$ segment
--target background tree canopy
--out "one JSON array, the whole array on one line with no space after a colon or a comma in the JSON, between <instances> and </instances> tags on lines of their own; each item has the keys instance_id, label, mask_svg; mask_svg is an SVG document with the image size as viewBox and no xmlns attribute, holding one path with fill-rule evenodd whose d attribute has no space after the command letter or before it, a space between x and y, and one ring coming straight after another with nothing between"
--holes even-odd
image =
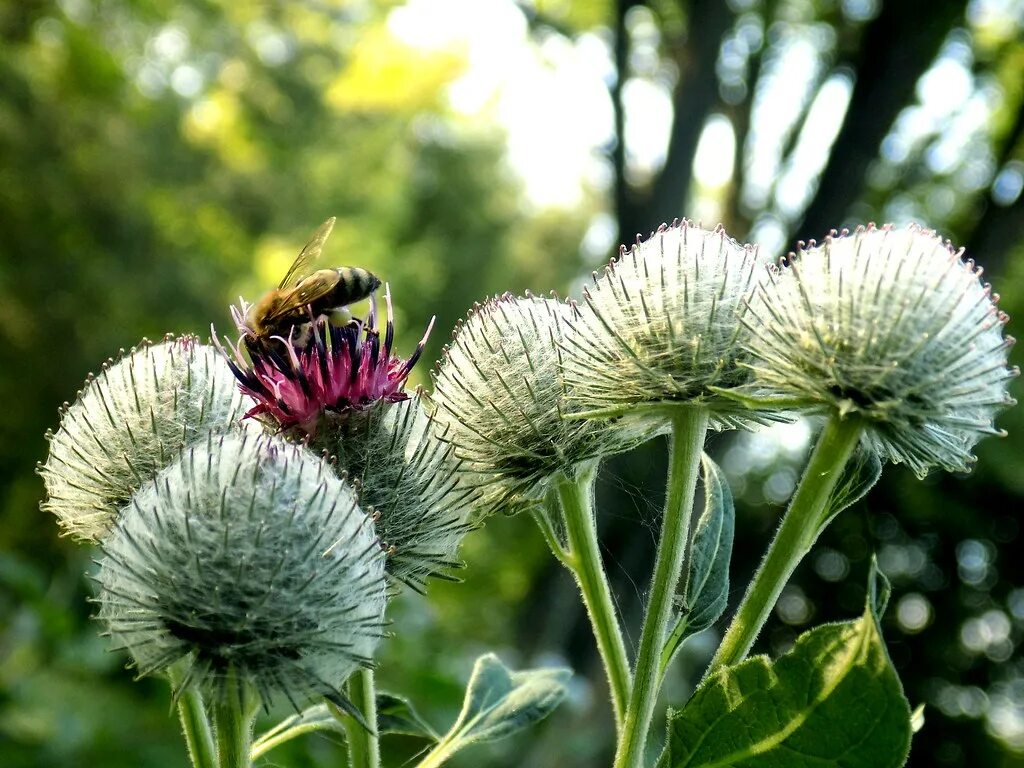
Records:
<instances>
[{"instance_id":1,"label":"background tree canopy","mask_svg":"<svg viewBox=\"0 0 1024 768\"><path fill-rule=\"evenodd\" d=\"M869 221L921 221L966 247L1004 294L1002 306L1012 314L1024 308L1024 4L1018 0L935 1L926 8L893 0L546 0L516 5L512 0L319 0L270 4L208 0L0 0L0 403L0 753L6 766L185 764L162 681L135 682L89 620L89 552L63 539L37 507L42 488L31 467L47 451L43 434L89 370L145 336L230 329L227 303L273 285L310 232L329 215L338 216L328 258L369 268L391 283L402 350L410 350L433 314L438 324L424 359L435 360L452 324L476 301L502 290L571 291L622 242L680 215L700 218L776 254L836 227ZM1024 494L1024 420L1019 409L1000 419L1010 436L980 445L978 470L968 478L936 476L923 483L890 468L878 489L833 525L781 600L760 648L777 652L811 621L851 617L863 606L862 574L873 551L896 588L884 629L911 703L925 703L925 727L915 738L912 765L1024 766L1024 595L1017 510ZM452 719L474 656L493 647L515 666L562 658L577 670L571 701L537 731L463 757L453 765L591 766L608 762L607 699L572 583L552 562L530 520L498 518L466 541L464 583L433 585L428 598L404 598L394 607L394 632L380 657L382 686L403 689L435 725ZM735 602L794 482L809 428L798 425L757 435L722 435L711 444L735 487L741 514L734 563ZM663 475L660 445L615 461L604 479L604 542L623 610L635 625L643 586L632 579L651 552ZM324 736L297 741L272 759L291 766L341 765L345 747ZM693 642L667 687L680 695L703 669L711 643ZM422 744L398 738L389 749L411 756Z\"/></svg>"}]
</instances>

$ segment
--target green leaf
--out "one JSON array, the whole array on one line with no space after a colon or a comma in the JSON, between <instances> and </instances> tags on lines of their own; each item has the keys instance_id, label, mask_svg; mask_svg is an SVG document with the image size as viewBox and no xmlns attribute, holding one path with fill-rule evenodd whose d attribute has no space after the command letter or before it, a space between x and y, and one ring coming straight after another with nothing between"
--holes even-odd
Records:
<instances>
[{"instance_id":1,"label":"green leaf","mask_svg":"<svg viewBox=\"0 0 1024 768\"><path fill-rule=\"evenodd\" d=\"M436 732L419 714L408 700L400 696L384 692L378 692L376 699L378 730L378 734L397 734L425 738L436 742L440 738Z\"/></svg>"},{"instance_id":2,"label":"green leaf","mask_svg":"<svg viewBox=\"0 0 1024 768\"><path fill-rule=\"evenodd\" d=\"M678 603L686 620L688 633L692 634L713 624L726 608L729 585L729 572L735 524L735 512L732 494L721 470L706 453L701 457L705 490L705 507L695 526L689 554L688 567L681 596Z\"/></svg>"},{"instance_id":3,"label":"green leaf","mask_svg":"<svg viewBox=\"0 0 1024 768\"><path fill-rule=\"evenodd\" d=\"M840 512L862 499L876 483L882 474L882 462L875 453L859 446L844 469L825 506L819 528L819 533Z\"/></svg>"},{"instance_id":4,"label":"green leaf","mask_svg":"<svg viewBox=\"0 0 1024 768\"><path fill-rule=\"evenodd\" d=\"M719 618L726 608L729 588L729 573L735 525L735 509L732 495L723 472L707 454L701 456L705 494L704 509L694 527L681 590L674 603L679 617L663 649L661 665L662 675L686 638L710 626Z\"/></svg>"},{"instance_id":5,"label":"green leaf","mask_svg":"<svg viewBox=\"0 0 1024 768\"><path fill-rule=\"evenodd\" d=\"M567 692L566 683L572 674L570 670L562 668L538 669L513 672L506 668L495 654L486 654L477 659L467 689L462 711L456 723L442 741L446 743L448 754L472 743L491 741L506 737L543 719L561 702Z\"/></svg>"},{"instance_id":6,"label":"green leaf","mask_svg":"<svg viewBox=\"0 0 1024 768\"><path fill-rule=\"evenodd\" d=\"M668 744L659 762L659 768L704 768L734 766L741 768L806 768L828 766L848 768L898 768L906 761L911 737L911 712L883 643L877 613L887 600L888 584L873 565L865 614L855 621L820 626L799 636L793 649L773 663L765 656L753 657L733 667L726 667L703 682L683 709L669 712Z\"/></svg>"}]
</instances>

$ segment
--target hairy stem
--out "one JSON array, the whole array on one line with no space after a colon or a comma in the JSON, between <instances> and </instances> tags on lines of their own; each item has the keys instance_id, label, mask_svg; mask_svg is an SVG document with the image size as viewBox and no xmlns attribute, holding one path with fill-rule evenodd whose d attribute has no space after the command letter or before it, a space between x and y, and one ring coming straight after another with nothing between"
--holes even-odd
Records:
<instances>
[{"instance_id":1,"label":"hairy stem","mask_svg":"<svg viewBox=\"0 0 1024 768\"><path fill-rule=\"evenodd\" d=\"M617 729L621 727L631 687L629 662L610 588L600 553L593 502L597 464L593 463L587 466L575 480L564 475L558 477L556 490L564 521L569 551L563 561L573 574L581 591L608 680Z\"/></svg>"},{"instance_id":2,"label":"hairy stem","mask_svg":"<svg viewBox=\"0 0 1024 768\"><path fill-rule=\"evenodd\" d=\"M177 710L188 752L193 768L216 768L216 754L212 731L208 720L202 695L193 685L186 685L179 693L178 689L185 680L185 672L180 663L170 667L168 673L172 687L177 695Z\"/></svg>"},{"instance_id":3,"label":"hairy stem","mask_svg":"<svg viewBox=\"0 0 1024 768\"><path fill-rule=\"evenodd\" d=\"M430 752L425 756L423 760L416 764L416 768L436 768L444 764L457 750L459 746L456 739L450 739L446 737L436 744Z\"/></svg>"},{"instance_id":4,"label":"hairy stem","mask_svg":"<svg viewBox=\"0 0 1024 768\"><path fill-rule=\"evenodd\" d=\"M749 586L742 601L708 670L709 675L722 667L738 663L745 658L773 608L784 586L802 559L810 550L824 526L827 503L847 462L856 447L863 427L857 420L834 417L826 423L795 493L772 542Z\"/></svg>"},{"instance_id":5,"label":"hairy stem","mask_svg":"<svg viewBox=\"0 0 1024 768\"><path fill-rule=\"evenodd\" d=\"M375 679L373 669L359 669L348 681L348 695L363 715L372 732L368 731L351 717L345 719L350 768L380 768L380 758L377 723Z\"/></svg>"},{"instance_id":6,"label":"hairy stem","mask_svg":"<svg viewBox=\"0 0 1024 768\"><path fill-rule=\"evenodd\" d=\"M234 670L229 670L221 694L213 707L214 728L218 768L250 768L254 720L258 702L250 686L244 681L240 680Z\"/></svg>"},{"instance_id":7,"label":"hairy stem","mask_svg":"<svg viewBox=\"0 0 1024 768\"><path fill-rule=\"evenodd\" d=\"M661 659L672 609L672 602L683 563L693 502L708 421L708 410L697 407L680 408L673 414L669 472L664 513L637 658L633 687L615 760L615 768L639 768L643 767L646 741L659 691Z\"/></svg>"}]
</instances>

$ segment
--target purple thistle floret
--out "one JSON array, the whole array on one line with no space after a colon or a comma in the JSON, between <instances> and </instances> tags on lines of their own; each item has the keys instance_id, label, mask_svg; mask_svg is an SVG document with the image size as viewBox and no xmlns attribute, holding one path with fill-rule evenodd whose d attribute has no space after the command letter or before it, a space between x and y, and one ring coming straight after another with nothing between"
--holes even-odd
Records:
<instances>
[{"instance_id":1,"label":"purple thistle floret","mask_svg":"<svg viewBox=\"0 0 1024 768\"><path fill-rule=\"evenodd\" d=\"M389 290L386 286L387 319L383 341L376 325L376 312L374 306L365 320L354 320L343 326L332 325L326 316L311 317L308 326L293 327L287 339L276 335L269 341L258 338L246 321L249 307L244 300L230 310L241 336L237 344L228 343L230 354L217 342L243 391L258 403L245 414L245 418L271 416L283 431L294 427L309 435L315 434L321 416L326 413L343 414L368 408L378 402L399 402L410 398L404 387L410 372L421 355L434 323L432 318L423 337L410 357L404 360L392 353L394 334L392 305Z\"/></svg>"}]
</instances>

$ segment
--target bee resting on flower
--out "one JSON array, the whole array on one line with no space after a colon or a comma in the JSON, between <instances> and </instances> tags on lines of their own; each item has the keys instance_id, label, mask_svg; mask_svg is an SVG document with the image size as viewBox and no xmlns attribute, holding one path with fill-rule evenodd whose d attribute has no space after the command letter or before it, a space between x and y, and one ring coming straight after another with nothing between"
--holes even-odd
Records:
<instances>
[{"instance_id":1,"label":"bee resting on flower","mask_svg":"<svg viewBox=\"0 0 1024 768\"><path fill-rule=\"evenodd\" d=\"M480 477L487 508L496 507L512 512L543 495L546 481L559 471L571 472L582 462L631 447L640 437L631 433L607 434L586 420L566 420L559 360L561 353L559 345L570 321L579 316L575 305L538 297L515 298L508 293L475 307L465 322L459 325L435 373L435 417L445 440L452 442L466 469Z\"/></svg>"},{"instance_id":2,"label":"bee resting on flower","mask_svg":"<svg viewBox=\"0 0 1024 768\"><path fill-rule=\"evenodd\" d=\"M739 320L749 296L764 269L753 246L736 243L720 227L709 231L686 221L662 226L647 240L626 249L586 288L578 317L567 320L570 327L563 340L563 370L568 398L577 410L596 415L649 411L651 406L690 404L709 408L713 428L744 426L751 422L751 414L715 390L735 388L749 380L749 372L737 364L745 356L740 345L746 332Z\"/></svg>"},{"instance_id":3,"label":"bee resting on flower","mask_svg":"<svg viewBox=\"0 0 1024 768\"><path fill-rule=\"evenodd\" d=\"M393 355L394 327L390 294L386 289L387 318L383 341L376 325L375 312L371 312L365 321L353 321L341 326L331 324L326 316L313 317L304 329L294 325L287 338L276 336L266 341L259 338L248 324L249 307L243 299L239 307L232 307L232 314L241 337L229 354L220 347L243 392L256 400L256 406L245 413L246 417L268 417L281 431L293 428L308 435L314 435L324 414L345 414L367 408L381 401L396 402L409 398L403 387L413 367L420 356L433 325L433 319L413 354L405 360ZM249 355L242 352L243 343Z\"/></svg>"},{"instance_id":4,"label":"bee resting on flower","mask_svg":"<svg viewBox=\"0 0 1024 768\"><path fill-rule=\"evenodd\" d=\"M141 484L176 457L180 449L212 429L220 429L241 418L248 404L235 385L228 366L213 347L201 344L195 336L169 337L157 345L146 341L116 362L105 364L99 376L89 378L74 404L61 408L61 423L56 433L47 435L50 444L48 457L38 470L44 481L47 498L40 506L56 515L64 532L81 539L100 539L111 526L119 510Z\"/></svg>"},{"instance_id":5,"label":"bee resting on flower","mask_svg":"<svg viewBox=\"0 0 1024 768\"><path fill-rule=\"evenodd\" d=\"M996 308L997 296L980 280L981 270L934 232L914 225L901 229L869 226L802 248L758 290L746 322L752 333L746 343L752 357L753 389L803 410L863 419L866 425L865 442L884 459L905 463L921 477L934 467L965 471L974 459L970 449L985 434L1001 434L992 423L997 411L1013 403L1007 391L1008 381L1018 373L1006 365L1013 339L1003 334L1008 317Z\"/></svg>"},{"instance_id":6,"label":"bee resting on flower","mask_svg":"<svg viewBox=\"0 0 1024 768\"><path fill-rule=\"evenodd\" d=\"M383 559L371 520L359 507L355 490L307 449L252 431L211 436L187 448L179 459L138 491L103 544L99 574L99 615L116 644L128 650L140 675L158 673L185 657L190 665L184 680L215 697L225 694L224 681L231 675L253 686L265 704L280 694L298 708L301 702L319 696L335 697L342 683L360 665L369 664L382 630L385 595Z\"/></svg>"}]
</instances>

